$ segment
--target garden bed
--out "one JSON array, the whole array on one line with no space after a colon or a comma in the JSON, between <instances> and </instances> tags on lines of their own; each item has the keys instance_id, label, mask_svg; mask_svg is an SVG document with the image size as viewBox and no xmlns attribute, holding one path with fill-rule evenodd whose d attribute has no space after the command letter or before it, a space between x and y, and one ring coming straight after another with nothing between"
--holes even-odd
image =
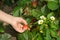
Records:
<instances>
[{"instance_id":1,"label":"garden bed","mask_svg":"<svg viewBox=\"0 0 60 40\"><path fill-rule=\"evenodd\" d=\"M28 1L24 0L19 0L16 2L16 0L15 1L15 3L13 0L12 2L8 1L9 3L9 4L6 2L2 1L2 4L0 1L1 7L0 5L1 10L6 11L4 12L8 13L13 16L18 17L23 17L27 22L30 29L31 30L27 30L23 33L17 33L11 26L11 25L4 26L5 30L4 28L5 31L3 32L4 31L0 31L4 33L2 33L2 34L6 33L10 35L6 35L10 37L8 38L12 38L9 40L60 40L60 0L52 0L54 1L50 0L44 0L46 1L42 0L26 0ZM4 4L5 3L7 4ZM7 30L8 30L8 31L7 32Z\"/></svg>"}]
</instances>

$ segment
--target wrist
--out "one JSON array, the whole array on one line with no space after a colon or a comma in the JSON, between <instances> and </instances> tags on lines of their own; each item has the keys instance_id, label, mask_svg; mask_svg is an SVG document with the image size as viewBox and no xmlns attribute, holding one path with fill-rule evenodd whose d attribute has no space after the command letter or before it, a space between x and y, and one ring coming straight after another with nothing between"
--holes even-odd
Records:
<instances>
[{"instance_id":1,"label":"wrist","mask_svg":"<svg viewBox=\"0 0 60 40\"><path fill-rule=\"evenodd\" d=\"M0 20L5 22L9 24L11 24L13 21L14 17L0 10Z\"/></svg>"},{"instance_id":2,"label":"wrist","mask_svg":"<svg viewBox=\"0 0 60 40\"><path fill-rule=\"evenodd\" d=\"M13 16L9 16L9 20L7 20L8 25L9 24L12 24L14 20L14 17Z\"/></svg>"}]
</instances>

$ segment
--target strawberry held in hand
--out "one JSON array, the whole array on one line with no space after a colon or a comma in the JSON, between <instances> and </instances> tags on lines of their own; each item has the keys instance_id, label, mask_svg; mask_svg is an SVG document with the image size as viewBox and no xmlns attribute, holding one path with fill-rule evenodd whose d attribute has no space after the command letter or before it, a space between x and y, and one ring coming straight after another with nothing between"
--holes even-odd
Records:
<instances>
[{"instance_id":1,"label":"strawberry held in hand","mask_svg":"<svg viewBox=\"0 0 60 40\"><path fill-rule=\"evenodd\" d=\"M21 28L25 30L29 30L31 29L27 26L29 25L25 25Z\"/></svg>"}]
</instances>

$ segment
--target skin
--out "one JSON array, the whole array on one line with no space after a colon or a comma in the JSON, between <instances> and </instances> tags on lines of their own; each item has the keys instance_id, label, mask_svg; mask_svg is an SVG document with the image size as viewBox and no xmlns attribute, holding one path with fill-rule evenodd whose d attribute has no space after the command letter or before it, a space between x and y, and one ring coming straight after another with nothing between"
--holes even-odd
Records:
<instances>
[{"instance_id":1,"label":"skin","mask_svg":"<svg viewBox=\"0 0 60 40\"><path fill-rule=\"evenodd\" d=\"M20 23L24 23L22 24L27 25L27 23L24 19L20 17L16 17L9 15L6 13L0 10L0 21L2 21L12 25L12 26L16 31L21 33L25 31L26 30L28 29L22 29L23 25Z\"/></svg>"}]
</instances>

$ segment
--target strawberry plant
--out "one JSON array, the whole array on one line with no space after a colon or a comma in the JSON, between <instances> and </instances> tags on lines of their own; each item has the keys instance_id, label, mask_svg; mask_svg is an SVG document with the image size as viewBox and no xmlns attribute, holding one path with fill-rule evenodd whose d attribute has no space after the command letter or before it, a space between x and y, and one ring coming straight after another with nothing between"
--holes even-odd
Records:
<instances>
[{"instance_id":1,"label":"strawberry plant","mask_svg":"<svg viewBox=\"0 0 60 40\"><path fill-rule=\"evenodd\" d=\"M28 26L30 29L31 30L27 30L23 33L18 33L17 38L19 40L60 40L60 37L57 31L59 28L59 17L60 19L59 14L60 9L58 8L60 8L59 4L60 6L59 0L19 0L18 3L18 5L14 10L12 14L14 15L12 16L22 17L28 22ZM56 11L57 10L59 11ZM57 19L57 17L58 17L58 18ZM25 26L25 28L26 28L26 27Z\"/></svg>"},{"instance_id":2,"label":"strawberry plant","mask_svg":"<svg viewBox=\"0 0 60 40\"><path fill-rule=\"evenodd\" d=\"M28 25L24 25L23 29L27 29L25 32L21 33L17 33L17 40L60 40L60 33L59 35L58 30L60 29L59 25L60 27L60 0L18 0L17 5L14 9L12 13L13 16L18 17L22 17L27 21ZM2 28L1 27L0 32L4 32L4 28ZM2 23L1 24L2 26Z\"/></svg>"}]
</instances>

